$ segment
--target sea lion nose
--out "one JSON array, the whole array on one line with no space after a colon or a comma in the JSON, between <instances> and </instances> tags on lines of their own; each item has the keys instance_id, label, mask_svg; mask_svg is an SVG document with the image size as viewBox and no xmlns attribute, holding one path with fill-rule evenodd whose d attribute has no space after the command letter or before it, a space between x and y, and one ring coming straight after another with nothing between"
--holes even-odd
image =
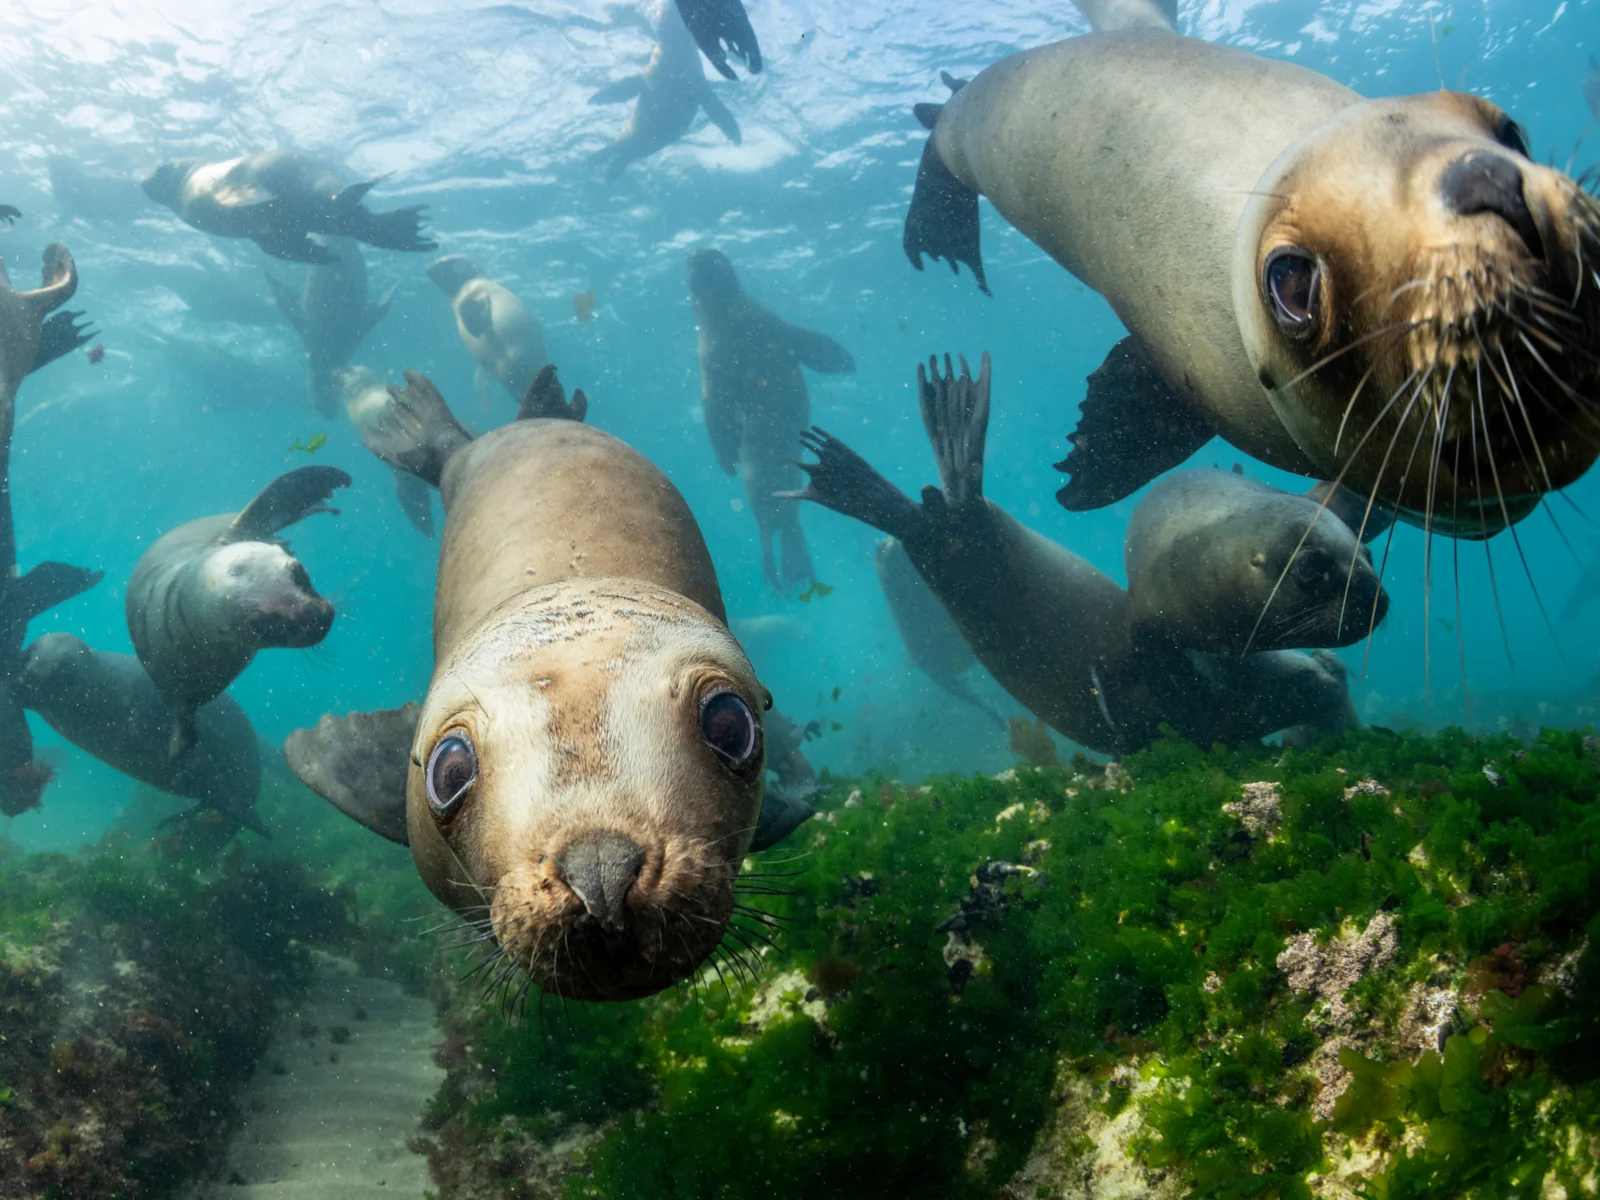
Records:
<instances>
[{"instance_id":1,"label":"sea lion nose","mask_svg":"<svg viewBox=\"0 0 1600 1200\"><path fill-rule=\"evenodd\" d=\"M1457 215L1469 216L1488 212L1501 217L1518 235L1535 258L1543 258L1542 238L1525 199L1523 174L1517 164L1508 157L1487 151L1474 151L1453 162L1444 172L1440 181L1440 190L1445 201Z\"/></svg>"},{"instance_id":2,"label":"sea lion nose","mask_svg":"<svg viewBox=\"0 0 1600 1200\"><path fill-rule=\"evenodd\" d=\"M625 897L641 871L645 856L644 849L631 839L610 830L586 835L571 844L556 857L556 874L582 902L588 915L594 918L606 933L621 933L625 927Z\"/></svg>"}]
</instances>

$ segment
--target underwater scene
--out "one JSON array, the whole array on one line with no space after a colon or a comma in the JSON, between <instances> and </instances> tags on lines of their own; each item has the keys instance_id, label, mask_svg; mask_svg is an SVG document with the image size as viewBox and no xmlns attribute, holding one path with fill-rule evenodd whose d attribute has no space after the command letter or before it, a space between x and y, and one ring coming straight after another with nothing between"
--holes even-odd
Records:
<instances>
[{"instance_id":1,"label":"underwater scene","mask_svg":"<svg viewBox=\"0 0 1600 1200\"><path fill-rule=\"evenodd\" d=\"M495 4L35 0L0 11L0 1137L0 1198L673 1200L1600 1197L1600 431L1600 0L882 0L527 0Z\"/></svg>"}]
</instances>

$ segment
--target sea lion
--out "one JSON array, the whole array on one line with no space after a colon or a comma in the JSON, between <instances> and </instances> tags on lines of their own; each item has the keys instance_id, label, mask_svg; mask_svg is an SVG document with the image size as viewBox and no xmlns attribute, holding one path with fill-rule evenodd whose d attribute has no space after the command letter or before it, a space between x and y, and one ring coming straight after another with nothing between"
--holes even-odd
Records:
<instances>
[{"instance_id":1,"label":"sea lion","mask_svg":"<svg viewBox=\"0 0 1600 1200\"><path fill-rule=\"evenodd\" d=\"M176 761L167 753L171 714L163 697L133 654L99 652L71 634L51 633L37 639L23 651L16 684L17 699L23 707L38 713L61 737L120 772L167 793L196 800L196 807L170 820L189 821L208 810L221 814L231 830L242 827L266 836L254 809L262 777L258 738L242 707L224 692L196 713L196 741L191 751Z\"/></svg>"},{"instance_id":2,"label":"sea lion","mask_svg":"<svg viewBox=\"0 0 1600 1200\"><path fill-rule=\"evenodd\" d=\"M1336 481L1410 522L1459 537L1484 538L1530 513L1546 492L1577 480L1600 453L1600 423L1591 420L1600 368L1600 290L1584 264L1600 258L1600 204L1570 177L1530 161L1521 131L1503 111L1475 96L1446 92L1371 101L1306 68L1148 28L1086 35L1009 57L987 68L943 105L917 107L931 131L905 230L904 249L919 268L922 253L970 264L984 289L976 196L984 193L1010 222L1107 299L1132 334L1092 379L1065 469L1073 477L1059 496L1068 509L1094 508L1132 492L1218 434L1249 454L1288 471Z\"/></svg>"},{"instance_id":3,"label":"sea lion","mask_svg":"<svg viewBox=\"0 0 1600 1200\"><path fill-rule=\"evenodd\" d=\"M197 709L216 698L247 667L261 648L308 648L322 642L334 620L334 606L314 590L307 572L277 533L316 512L337 513L325 503L335 489L350 486L350 476L335 467L313 466L290 471L271 482L243 511L193 520L162 536L143 553L130 578L125 596L126 620L135 652L169 707L173 718L168 750L175 760L195 744Z\"/></svg>"},{"instance_id":4,"label":"sea lion","mask_svg":"<svg viewBox=\"0 0 1600 1200\"><path fill-rule=\"evenodd\" d=\"M2 221L8 226L12 225L23 216L21 210L12 205L4 204L0 204L0 221Z\"/></svg>"},{"instance_id":5,"label":"sea lion","mask_svg":"<svg viewBox=\"0 0 1600 1200\"><path fill-rule=\"evenodd\" d=\"M389 386L385 377L368 368L359 366L340 369L333 373L333 381L342 396L347 414L352 424L363 437L380 427L390 404ZM396 499L407 518L418 531L430 539L434 536L431 493L426 483L411 473L394 468L393 473Z\"/></svg>"},{"instance_id":6,"label":"sea lion","mask_svg":"<svg viewBox=\"0 0 1600 1200\"><path fill-rule=\"evenodd\" d=\"M1219 665L1163 639L1134 638L1128 593L1093 565L1018 523L981 493L991 366L986 353L976 380L966 371L917 371L922 414L938 463L941 486L924 488L920 505L894 487L846 445L817 428L802 437L818 462L801 464L810 481L794 498L812 500L894 536L954 621L974 655L1018 702L1064 735L1094 751L1124 753L1150 745L1164 723L1199 744L1250 742L1280 729L1319 723L1329 711L1322 695L1285 694L1280 705L1261 704L1286 670L1276 655L1250 655L1233 665Z\"/></svg>"},{"instance_id":7,"label":"sea lion","mask_svg":"<svg viewBox=\"0 0 1600 1200\"><path fill-rule=\"evenodd\" d=\"M408 844L428 888L497 943L496 954L525 969L532 985L578 999L644 997L691 975L720 944L736 907L735 880L763 810L765 756L761 711L771 701L729 630L711 558L689 508L664 474L622 441L580 423L588 401L577 391L569 405L549 366L526 397L517 421L472 440L429 381L413 372L395 392L391 420L364 439L384 460L439 486L445 511L434 613L435 670L424 705L323 721L288 738L285 759L303 781L367 827ZM800 804L778 823L759 822L764 836L779 836L810 811Z\"/></svg>"},{"instance_id":8,"label":"sea lion","mask_svg":"<svg viewBox=\"0 0 1600 1200\"><path fill-rule=\"evenodd\" d=\"M364 197L381 180L369 180L345 186L331 168L311 156L277 149L212 164L191 157L162 163L141 185L147 197L173 210L189 226L220 237L252 239L265 253L288 261L327 264L336 254L310 234L342 235L381 249L418 252L436 249L436 243L422 236L422 214L425 204L375 214L364 205Z\"/></svg>"},{"instance_id":9,"label":"sea lion","mask_svg":"<svg viewBox=\"0 0 1600 1200\"><path fill-rule=\"evenodd\" d=\"M349 238L317 237L334 256L329 262L308 266L303 289L298 293L271 275L267 276L279 309L298 334L307 355L310 392L317 410L325 417L333 417L340 394L332 373L347 364L366 336L386 314L398 290L393 286L374 304L368 305L367 271L358 243Z\"/></svg>"},{"instance_id":10,"label":"sea lion","mask_svg":"<svg viewBox=\"0 0 1600 1200\"><path fill-rule=\"evenodd\" d=\"M1252 651L1346 646L1367 636L1387 614L1388 598L1373 567L1370 553L1343 521L1308 496L1293 494L1225 470L1193 469L1165 476L1140 500L1131 517L1124 538L1124 562L1136 633L1168 637L1186 648L1236 656Z\"/></svg>"},{"instance_id":11,"label":"sea lion","mask_svg":"<svg viewBox=\"0 0 1600 1200\"><path fill-rule=\"evenodd\" d=\"M932 593L898 541L889 537L878 542L874 557L876 573L892 619L910 661L946 693L986 714L1002 730L1006 722L973 692L966 673L978 662L943 606Z\"/></svg>"},{"instance_id":12,"label":"sea lion","mask_svg":"<svg viewBox=\"0 0 1600 1200\"><path fill-rule=\"evenodd\" d=\"M759 530L763 576L774 590L788 592L812 579L812 564L800 524L797 505L773 494L799 485L800 477L792 460L792 437L809 423L809 400L800 365L825 373L854 372L853 358L832 338L784 322L743 290L725 253L704 248L689 254L688 275L697 324L705 425L719 464L728 475L739 474Z\"/></svg>"},{"instance_id":13,"label":"sea lion","mask_svg":"<svg viewBox=\"0 0 1600 1200\"><path fill-rule=\"evenodd\" d=\"M737 76L726 60L727 52L743 59L750 74L759 74L762 69L762 60L757 39L741 0L676 0L676 9L682 22L698 46L722 76L732 81Z\"/></svg>"},{"instance_id":14,"label":"sea lion","mask_svg":"<svg viewBox=\"0 0 1600 1200\"><path fill-rule=\"evenodd\" d=\"M487 413L491 406L493 381L497 379L515 401L520 402L547 361L541 324L512 291L486 278L478 267L463 255L449 255L430 263L427 275L449 298L461 341L477 363L476 388L481 411Z\"/></svg>"},{"instance_id":15,"label":"sea lion","mask_svg":"<svg viewBox=\"0 0 1600 1200\"><path fill-rule=\"evenodd\" d=\"M15 686L27 624L34 617L97 584L103 574L57 562L42 562L23 574L18 573L9 477L10 452L15 423L15 399L23 378L74 349L93 335L75 322L83 314L57 310L73 296L78 282L74 260L64 246L52 243L44 252L41 288L30 291L14 292L2 262L0 266L0 812L12 817L37 806L52 772L47 764L35 761L30 731Z\"/></svg>"},{"instance_id":16,"label":"sea lion","mask_svg":"<svg viewBox=\"0 0 1600 1200\"><path fill-rule=\"evenodd\" d=\"M642 74L623 78L592 94L590 104L615 103L636 100L632 116L614 141L594 156L605 163L608 182L615 180L629 163L648 157L686 135L701 108L731 142L741 144L741 132L733 115L714 94L703 73L698 50L675 5L664 4L655 49ZM732 77L724 58L720 68Z\"/></svg>"}]
</instances>

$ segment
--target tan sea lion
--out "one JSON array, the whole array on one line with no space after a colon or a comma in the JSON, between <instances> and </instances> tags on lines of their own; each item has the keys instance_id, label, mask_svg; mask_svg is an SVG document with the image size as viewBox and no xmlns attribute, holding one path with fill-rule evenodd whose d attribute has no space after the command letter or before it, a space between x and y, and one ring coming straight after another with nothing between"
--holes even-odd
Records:
<instances>
[{"instance_id":1,"label":"tan sea lion","mask_svg":"<svg viewBox=\"0 0 1600 1200\"><path fill-rule=\"evenodd\" d=\"M1374 101L1294 64L1149 28L1091 34L1011 56L983 71L943 106L918 106L931 130L905 232L905 251L919 267L922 253L970 264L982 285L976 197L984 193L1010 222L1108 300L1132 335L1091 379L1060 499L1073 510L1109 503L1183 460L1215 432L1263 462L1337 482L1415 523L1460 537L1486 537L1530 513L1545 493L1578 479L1600 453L1600 424L1592 416L1600 385L1600 290L1586 266L1600 258L1600 204L1569 176L1530 161L1521 131L1504 112L1484 100L1450 91Z\"/></svg>"},{"instance_id":2,"label":"tan sea lion","mask_svg":"<svg viewBox=\"0 0 1600 1200\"><path fill-rule=\"evenodd\" d=\"M309 265L303 288L297 292L268 273L268 281L279 309L297 332L307 355L309 388L316 408L323 416L333 417L340 394L332 373L347 365L360 344L389 310L398 288L393 286L375 304L368 304L368 273L358 243L350 238L318 237L334 256L331 262Z\"/></svg>"},{"instance_id":3,"label":"tan sea lion","mask_svg":"<svg viewBox=\"0 0 1600 1200\"><path fill-rule=\"evenodd\" d=\"M421 876L435 895L495 940L500 955L542 989L581 999L629 999L651 994L692 974L719 947L737 906L735 881L760 819L763 837L781 836L810 809L787 804L784 821L765 820L762 709L771 702L729 630L711 557L687 504L661 471L618 439L580 423L588 402L578 391L569 406L549 367L530 390L517 421L472 441L428 380L408 371L406 389L395 389L391 420L365 440L388 462L439 486L445 511L434 613L435 671L424 706L333 718L290 736L284 753L294 773L356 820L410 846Z\"/></svg>"},{"instance_id":4,"label":"tan sea lion","mask_svg":"<svg viewBox=\"0 0 1600 1200\"><path fill-rule=\"evenodd\" d=\"M389 386L386 378L369 368L357 366L340 369L333 374L333 385L338 388L351 423L363 437L380 427L390 404ZM393 473L396 498L402 510L417 531L430 538L434 536L431 491L426 483L411 473L396 468Z\"/></svg>"},{"instance_id":5,"label":"tan sea lion","mask_svg":"<svg viewBox=\"0 0 1600 1200\"><path fill-rule=\"evenodd\" d=\"M350 237L376 248L416 252L435 249L437 244L422 235L423 204L377 214L365 207L364 198L380 179L344 185L334 170L310 155L275 149L211 164L192 157L162 163L141 185L147 197L173 210L187 225L220 237L252 239L268 255L291 261L328 264L335 253L309 235L316 234Z\"/></svg>"},{"instance_id":6,"label":"tan sea lion","mask_svg":"<svg viewBox=\"0 0 1600 1200\"><path fill-rule=\"evenodd\" d=\"M764 578L773 589L788 593L812 579L812 565L799 520L797 505L774 494L799 485L800 477L792 460L794 435L809 423L809 399L800 366L824 373L854 372L851 355L830 337L786 323L743 290L725 253L704 248L689 255L688 275L698 330L705 426L720 465L727 474L739 473L758 528Z\"/></svg>"},{"instance_id":7,"label":"tan sea lion","mask_svg":"<svg viewBox=\"0 0 1600 1200\"><path fill-rule=\"evenodd\" d=\"M981 493L989 405L990 362L986 353L977 379L950 369L917 372L922 413L938 463L941 487L925 487L918 505L841 442L816 428L802 439L819 461L802 465L810 482L797 496L858 519L900 540L915 567L944 606L977 658L1018 702L1064 735L1092 750L1121 753L1149 746L1165 723L1200 745L1249 742L1285 728L1343 720L1343 708L1329 705L1325 688L1283 689L1281 685L1307 655L1252 654L1233 663L1185 650L1166 639L1134 638L1128 592L1085 560L1019 524Z\"/></svg>"},{"instance_id":8,"label":"tan sea lion","mask_svg":"<svg viewBox=\"0 0 1600 1200\"><path fill-rule=\"evenodd\" d=\"M277 534L315 512L337 513L324 503L335 489L350 486L350 475L334 467L301 467L276 478L242 511L193 520L163 535L144 552L130 577L125 598L127 624L136 655L173 712L169 754L178 759L195 743L197 709L216 698L250 663L258 651L269 648L307 648L321 643L335 618L333 605L316 592L306 571Z\"/></svg>"},{"instance_id":9,"label":"tan sea lion","mask_svg":"<svg viewBox=\"0 0 1600 1200\"><path fill-rule=\"evenodd\" d=\"M1168 637L1188 649L1236 655L1265 650L1346 646L1367 636L1388 612L1388 597L1375 573L1369 551L1341 519L1308 496L1292 494L1226 470L1194 469L1171 474L1158 481L1136 506L1124 536L1124 562L1135 633Z\"/></svg>"},{"instance_id":10,"label":"tan sea lion","mask_svg":"<svg viewBox=\"0 0 1600 1200\"><path fill-rule=\"evenodd\" d=\"M449 255L437 260L428 266L428 275L449 299L461 341L477 363L476 390L481 411L491 411L493 382L497 380L519 404L546 362L546 348L540 323L512 291L486 277L472 261L461 255Z\"/></svg>"},{"instance_id":11,"label":"tan sea lion","mask_svg":"<svg viewBox=\"0 0 1600 1200\"><path fill-rule=\"evenodd\" d=\"M693 37L700 49L725 78L732 80L737 76L727 62L728 53L744 59L749 72L756 75L762 71L762 59L757 39L741 0L675 0L675 5L683 24Z\"/></svg>"},{"instance_id":12,"label":"tan sea lion","mask_svg":"<svg viewBox=\"0 0 1600 1200\"><path fill-rule=\"evenodd\" d=\"M703 73L699 52L674 3L663 5L657 45L643 73L622 79L592 94L590 104L636 101L632 116L616 139L594 157L605 163L608 180L615 180L628 164L647 157L686 136L701 108L735 146L741 142L741 130L732 114L715 95ZM724 58L720 69L732 77Z\"/></svg>"}]
</instances>

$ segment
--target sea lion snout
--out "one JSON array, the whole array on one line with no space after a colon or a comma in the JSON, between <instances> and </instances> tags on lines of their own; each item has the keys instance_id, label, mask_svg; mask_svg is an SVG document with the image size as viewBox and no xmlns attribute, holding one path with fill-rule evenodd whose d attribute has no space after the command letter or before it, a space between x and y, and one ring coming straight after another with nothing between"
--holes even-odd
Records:
<instances>
[{"instance_id":1,"label":"sea lion snout","mask_svg":"<svg viewBox=\"0 0 1600 1200\"><path fill-rule=\"evenodd\" d=\"M584 836L569 845L555 859L556 874L581 901L588 916L596 921L604 933L623 933L626 924L625 905L627 894L638 878L645 859L645 849L631 838L610 830Z\"/></svg>"},{"instance_id":2,"label":"sea lion snout","mask_svg":"<svg viewBox=\"0 0 1600 1200\"><path fill-rule=\"evenodd\" d=\"M1457 215L1468 216L1489 213L1500 217L1514 230L1535 259L1543 260L1544 254L1543 240L1524 193L1524 176L1517 164L1507 156L1484 150L1473 150L1451 163L1441 174L1439 188L1446 203Z\"/></svg>"}]
</instances>

